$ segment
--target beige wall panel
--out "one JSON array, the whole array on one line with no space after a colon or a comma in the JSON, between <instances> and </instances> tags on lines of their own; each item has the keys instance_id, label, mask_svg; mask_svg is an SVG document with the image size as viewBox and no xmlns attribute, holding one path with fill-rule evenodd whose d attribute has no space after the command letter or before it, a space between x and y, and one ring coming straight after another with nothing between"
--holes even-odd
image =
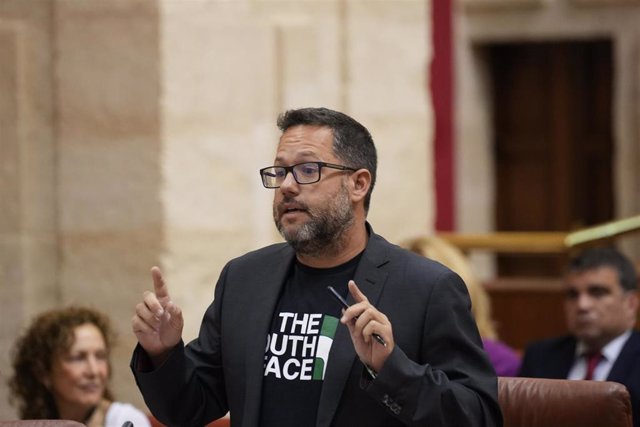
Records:
<instances>
[{"instance_id":1,"label":"beige wall panel","mask_svg":"<svg viewBox=\"0 0 640 427\"><path fill-rule=\"evenodd\" d=\"M271 220L272 191L262 189L256 170L272 163L279 134L275 124L277 114L286 109L307 106L327 106L353 115L370 129L379 147L381 177L373 197L371 217L374 227L392 239L429 228L431 211L428 199L431 191L429 138L430 120L424 89L429 54L427 25L428 15L423 1L402 1L393 6L385 2L290 2L280 1L241 3L206 1L183 3L163 2L163 59L164 63L163 138L165 145L165 184L163 198L167 214L167 246L162 260L169 284L175 283L173 297L185 308L186 338L195 336L203 314L213 295L213 286L224 264L232 257L280 239Z\"/></svg>"},{"instance_id":2,"label":"beige wall panel","mask_svg":"<svg viewBox=\"0 0 640 427\"><path fill-rule=\"evenodd\" d=\"M212 300L215 281L227 260L261 244L273 242L276 237L271 226L270 209L271 192L262 188L257 171L261 167L271 163L277 138L275 124L274 30L267 21L255 15L246 5L223 2L202 1L185 3L165 2L163 10L163 127L165 183L162 195L167 220L166 224L167 242L162 262L173 297L185 310L185 340L196 336L205 309Z\"/></svg>"},{"instance_id":3,"label":"beige wall panel","mask_svg":"<svg viewBox=\"0 0 640 427\"><path fill-rule=\"evenodd\" d=\"M127 366L135 340L129 323L136 303L150 286L149 267L159 261L163 237L161 226L163 216L158 191L161 184L161 160L159 103L160 99L160 75L158 15L156 2L149 0L88 1L58 0L56 4L55 20L57 61L55 71L59 160L58 193L61 255L60 278L63 303L85 304L101 309L110 315L120 340L113 357L114 376L113 387L117 397L144 407Z\"/></svg>"},{"instance_id":4,"label":"beige wall panel","mask_svg":"<svg viewBox=\"0 0 640 427\"><path fill-rule=\"evenodd\" d=\"M347 98L351 112L369 128L376 142L379 158L378 182L373 195L369 218L376 231L396 242L415 235L431 232L434 212L432 154L433 124L430 95L425 92L429 79L428 71L432 57L430 41L430 12L428 2L405 0L399 2L377 1L360 1L349 3L347 10L347 48Z\"/></svg>"},{"instance_id":5,"label":"beige wall panel","mask_svg":"<svg viewBox=\"0 0 640 427\"><path fill-rule=\"evenodd\" d=\"M54 151L51 118L51 94L49 37L50 33L50 8L48 2L23 1L5 1L0 3L0 256L0 299L3 303L2 318L0 329L0 419L15 418L15 409L9 406L6 381L11 374L9 354L16 338L33 315L55 304L58 298L57 279L54 192Z\"/></svg>"},{"instance_id":6,"label":"beige wall panel","mask_svg":"<svg viewBox=\"0 0 640 427\"><path fill-rule=\"evenodd\" d=\"M4 307L0 329L0 345L3 350L0 354L0 413L6 417L12 417L12 410L7 401L9 393L6 383L11 372L9 353L24 318L23 295L22 290L26 278L23 242L21 234L22 213L21 196L20 164L18 130L18 96L17 76L18 36L16 25L10 26L7 21L0 20L0 61L3 65L0 69L0 102L0 192L1 207L0 212L0 299Z\"/></svg>"},{"instance_id":7,"label":"beige wall panel","mask_svg":"<svg viewBox=\"0 0 640 427\"><path fill-rule=\"evenodd\" d=\"M3 234L19 231L21 222L20 189L20 155L18 116L18 100L20 96L18 84L18 41L19 35L17 26L9 26L6 21L0 21L0 56L3 66L0 70L0 91L4 96L0 97L0 124L2 156L0 156L0 195L3 203L0 218L0 230Z\"/></svg>"}]
</instances>

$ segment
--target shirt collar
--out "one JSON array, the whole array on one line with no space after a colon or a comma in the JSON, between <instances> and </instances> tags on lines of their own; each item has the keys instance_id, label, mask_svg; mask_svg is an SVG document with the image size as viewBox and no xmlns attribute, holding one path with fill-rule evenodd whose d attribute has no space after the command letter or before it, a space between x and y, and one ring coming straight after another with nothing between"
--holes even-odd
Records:
<instances>
[{"instance_id":1,"label":"shirt collar","mask_svg":"<svg viewBox=\"0 0 640 427\"><path fill-rule=\"evenodd\" d=\"M601 349L601 353L607 361L612 361L616 360L628 338L629 338L633 330L629 329L623 333L612 340ZM587 349L586 345L582 342L578 342L576 349L576 357L582 356L586 353Z\"/></svg>"}]
</instances>

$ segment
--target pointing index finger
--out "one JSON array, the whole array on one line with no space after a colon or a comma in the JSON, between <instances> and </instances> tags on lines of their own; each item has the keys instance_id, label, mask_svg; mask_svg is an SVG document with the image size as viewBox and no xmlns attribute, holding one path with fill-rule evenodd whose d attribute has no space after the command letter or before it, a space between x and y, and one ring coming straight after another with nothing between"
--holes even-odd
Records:
<instances>
[{"instance_id":1,"label":"pointing index finger","mask_svg":"<svg viewBox=\"0 0 640 427\"><path fill-rule=\"evenodd\" d=\"M169 299L168 289L163 279L161 271L156 265L151 268L151 273L153 280L154 288L154 292L156 296L159 300L162 299Z\"/></svg>"},{"instance_id":2,"label":"pointing index finger","mask_svg":"<svg viewBox=\"0 0 640 427\"><path fill-rule=\"evenodd\" d=\"M368 301L367 297L360 291L355 282L356 281L350 280L348 283L349 292L350 292L354 299L357 303L364 301Z\"/></svg>"}]
</instances>

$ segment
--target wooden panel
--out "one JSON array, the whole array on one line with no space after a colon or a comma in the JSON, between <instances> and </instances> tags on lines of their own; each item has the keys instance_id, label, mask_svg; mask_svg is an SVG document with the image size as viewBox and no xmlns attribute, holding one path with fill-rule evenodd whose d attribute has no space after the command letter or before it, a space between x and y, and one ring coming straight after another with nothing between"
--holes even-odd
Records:
<instances>
[{"instance_id":1,"label":"wooden panel","mask_svg":"<svg viewBox=\"0 0 640 427\"><path fill-rule=\"evenodd\" d=\"M533 341L554 336L565 334L567 330L565 322L563 305L564 293L561 282L556 280L534 279L511 279L507 280L499 280L485 285L491 299L494 319L497 325L498 333L501 339L516 349L522 350Z\"/></svg>"},{"instance_id":2,"label":"wooden panel","mask_svg":"<svg viewBox=\"0 0 640 427\"><path fill-rule=\"evenodd\" d=\"M585 41L501 44L489 47L493 88L496 178L496 227L498 231L536 231L541 232L570 231L611 220L613 215L613 165L612 112L612 43L606 39ZM499 276L540 276L557 277L566 263L566 255L498 256Z\"/></svg>"}]
</instances>

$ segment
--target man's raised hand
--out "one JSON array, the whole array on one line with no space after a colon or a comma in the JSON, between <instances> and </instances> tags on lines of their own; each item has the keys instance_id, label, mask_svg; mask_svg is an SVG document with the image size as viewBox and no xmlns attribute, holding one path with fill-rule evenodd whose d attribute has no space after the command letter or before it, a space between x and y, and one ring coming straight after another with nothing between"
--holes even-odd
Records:
<instances>
[{"instance_id":1,"label":"man's raised hand","mask_svg":"<svg viewBox=\"0 0 640 427\"><path fill-rule=\"evenodd\" d=\"M154 292L144 291L143 302L136 304L136 312L132 319L132 328L141 346L155 362L163 360L168 354L180 341L184 323L181 309L174 304L171 300L160 269L155 266L150 269L154 287Z\"/></svg>"},{"instance_id":2,"label":"man's raised hand","mask_svg":"<svg viewBox=\"0 0 640 427\"><path fill-rule=\"evenodd\" d=\"M350 280L348 284L348 288L356 303L352 305L347 309L343 311L343 315L340 321L347 326L356 352L363 363L373 369L379 371L393 350L395 343L394 343L392 327L386 315L377 310L368 300L366 296L361 292L354 281ZM382 344L373 338L376 333L387 345Z\"/></svg>"}]
</instances>

